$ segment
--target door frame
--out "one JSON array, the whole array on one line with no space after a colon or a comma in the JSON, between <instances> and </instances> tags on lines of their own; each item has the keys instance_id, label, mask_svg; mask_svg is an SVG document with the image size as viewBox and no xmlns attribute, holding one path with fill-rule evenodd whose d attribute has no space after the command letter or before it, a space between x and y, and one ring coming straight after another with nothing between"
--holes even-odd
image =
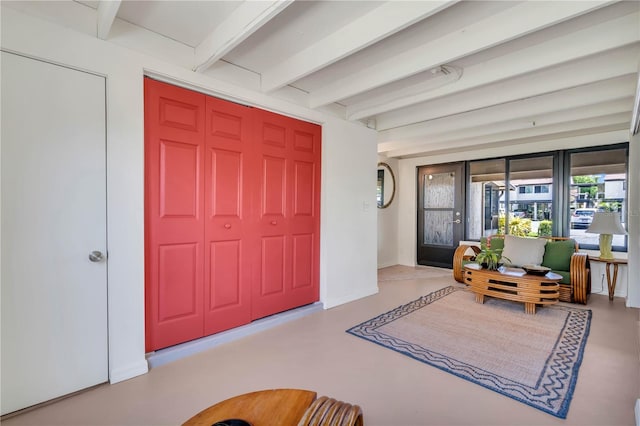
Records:
<instances>
[{"instance_id":1,"label":"door frame","mask_svg":"<svg viewBox=\"0 0 640 426\"><path fill-rule=\"evenodd\" d=\"M467 174L466 161L458 162L437 164L420 166L416 166L416 263L420 265L439 267L452 268L453 254L459 243L466 236L466 184ZM453 238L451 247L433 245L429 246L422 243L422 237L424 232L423 207L423 199L424 195L421 182L423 176L436 173L445 173L452 172L461 177L455 181L454 206L454 211L460 214L454 217L459 218L460 222L453 225Z\"/></svg>"}]
</instances>

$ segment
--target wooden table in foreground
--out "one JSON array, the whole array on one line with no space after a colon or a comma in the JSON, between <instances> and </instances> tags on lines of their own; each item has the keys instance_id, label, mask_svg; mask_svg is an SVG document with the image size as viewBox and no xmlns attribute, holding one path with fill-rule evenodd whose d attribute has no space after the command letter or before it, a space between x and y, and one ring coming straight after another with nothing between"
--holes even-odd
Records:
<instances>
[{"instance_id":1,"label":"wooden table in foreground","mask_svg":"<svg viewBox=\"0 0 640 426\"><path fill-rule=\"evenodd\" d=\"M234 419L242 419L255 426L283 425L281 426L297 425L307 409L317 397L316 392L296 389L275 389L254 392L241 395L220 402L200 412L183 424L188 426L205 425L210 426L223 420Z\"/></svg>"},{"instance_id":2,"label":"wooden table in foreground","mask_svg":"<svg viewBox=\"0 0 640 426\"><path fill-rule=\"evenodd\" d=\"M225 420L236 419L243 420L253 426L363 426L363 415L361 407L325 396L317 397L316 392L298 389L272 389L243 394L218 403L200 412L183 424L189 426L210 426Z\"/></svg>"},{"instance_id":3,"label":"wooden table in foreground","mask_svg":"<svg viewBox=\"0 0 640 426\"><path fill-rule=\"evenodd\" d=\"M557 303L559 299L559 281L563 278L559 275L551 273L541 276L526 274L522 276L514 276L484 269L478 270L464 267L464 283L468 284L475 297L477 303L484 303L484 297L487 296L524 303L525 312L529 314L535 314L537 305L548 305Z\"/></svg>"}]
</instances>

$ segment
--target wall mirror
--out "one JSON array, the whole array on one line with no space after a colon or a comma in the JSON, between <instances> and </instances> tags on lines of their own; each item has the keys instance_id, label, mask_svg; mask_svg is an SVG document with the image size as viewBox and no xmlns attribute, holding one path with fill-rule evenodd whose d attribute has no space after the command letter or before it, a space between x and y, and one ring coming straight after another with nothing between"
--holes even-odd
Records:
<instances>
[{"instance_id":1,"label":"wall mirror","mask_svg":"<svg viewBox=\"0 0 640 426\"><path fill-rule=\"evenodd\" d=\"M377 164L377 208L387 208L394 199L396 187L395 177L391 168L387 163L381 162Z\"/></svg>"}]
</instances>

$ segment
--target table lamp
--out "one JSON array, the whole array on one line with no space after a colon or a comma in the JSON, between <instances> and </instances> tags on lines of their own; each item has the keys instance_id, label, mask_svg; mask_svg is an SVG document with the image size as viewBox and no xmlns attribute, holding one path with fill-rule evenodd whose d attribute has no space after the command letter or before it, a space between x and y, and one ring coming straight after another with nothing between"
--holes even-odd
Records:
<instances>
[{"instance_id":1,"label":"table lamp","mask_svg":"<svg viewBox=\"0 0 640 426\"><path fill-rule=\"evenodd\" d=\"M625 235L626 231L622 226L620 221L618 212L596 212L592 222L588 229L584 232L589 233L600 234L599 240L600 258L607 259L613 259L612 248L612 242L613 234L621 235Z\"/></svg>"}]
</instances>

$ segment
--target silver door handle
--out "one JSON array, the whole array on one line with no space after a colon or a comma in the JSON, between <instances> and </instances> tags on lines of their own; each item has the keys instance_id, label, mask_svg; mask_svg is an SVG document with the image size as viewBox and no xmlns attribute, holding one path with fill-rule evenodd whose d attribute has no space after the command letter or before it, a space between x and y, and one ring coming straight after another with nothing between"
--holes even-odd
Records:
<instances>
[{"instance_id":1,"label":"silver door handle","mask_svg":"<svg viewBox=\"0 0 640 426\"><path fill-rule=\"evenodd\" d=\"M452 223L458 223L458 224L462 222L460 221L462 220L458 219L451 222Z\"/></svg>"},{"instance_id":2,"label":"silver door handle","mask_svg":"<svg viewBox=\"0 0 640 426\"><path fill-rule=\"evenodd\" d=\"M103 253L100 251L92 251L89 255L89 260L92 262L99 262L103 260L104 258Z\"/></svg>"}]
</instances>

